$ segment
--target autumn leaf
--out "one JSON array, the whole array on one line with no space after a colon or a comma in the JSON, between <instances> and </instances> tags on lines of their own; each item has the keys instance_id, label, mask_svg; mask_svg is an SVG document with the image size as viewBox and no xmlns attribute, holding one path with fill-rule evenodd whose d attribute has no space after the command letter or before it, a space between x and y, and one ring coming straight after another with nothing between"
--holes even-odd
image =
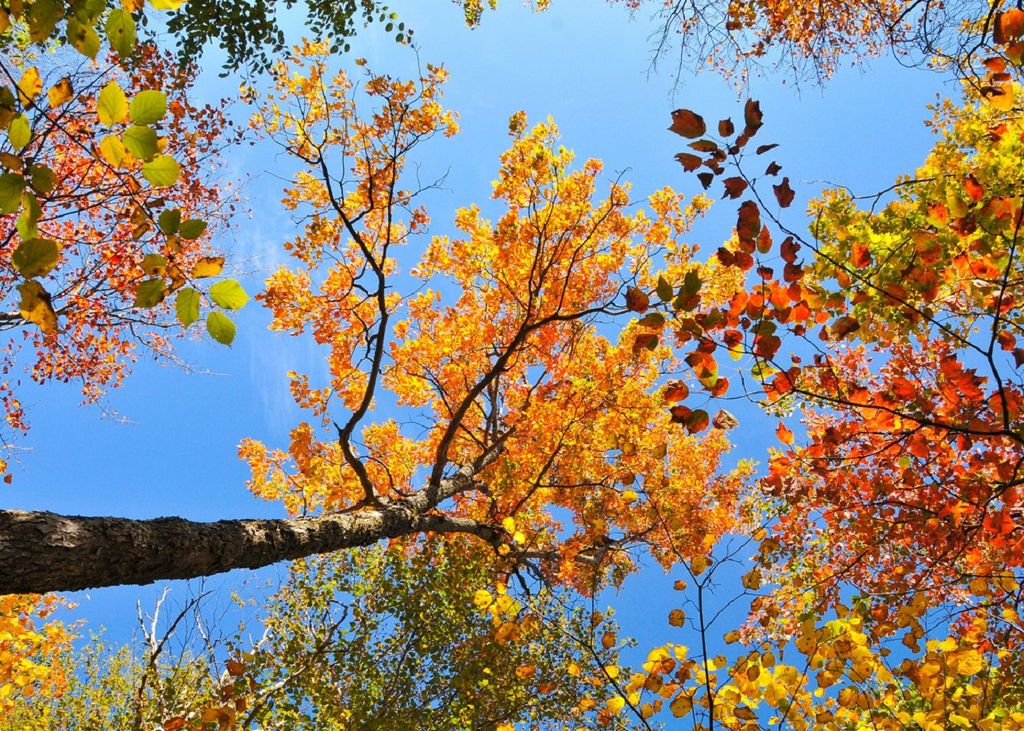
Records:
<instances>
[{"instance_id":1,"label":"autumn leaf","mask_svg":"<svg viewBox=\"0 0 1024 731\"><path fill-rule=\"evenodd\" d=\"M200 278L211 277L220 274L223 269L225 261L224 256L208 256L200 259L194 266L191 273L191 277Z\"/></svg>"},{"instance_id":2,"label":"autumn leaf","mask_svg":"<svg viewBox=\"0 0 1024 731\"><path fill-rule=\"evenodd\" d=\"M791 205L795 196L795 192L791 189L788 177L784 177L781 183L772 186L775 196L780 207L785 208Z\"/></svg>"},{"instance_id":3,"label":"autumn leaf","mask_svg":"<svg viewBox=\"0 0 1024 731\"><path fill-rule=\"evenodd\" d=\"M18 97L20 103L24 106L30 105L42 89L42 81L38 70L34 65L25 70L17 83Z\"/></svg>"},{"instance_id":4,"label":"autumn leaf","mask_svg":"<svg viewBox=\"0 0 1024 731\"><path fill-rule=\"evenodd\" d=\"M763 124L763 115L760 108L759 102L748 98L745 104L744 111L744 122L747 131L752 134L758 130Z\"/></svg>"},{"instance_id":5,"label":"autumn leaf","mask_svg":"<svg viewBox=\"0 0 1024 731\"><path fill-rule=\"evenodd\" d=\"M723 182L725 187L725 196L728 198L736 199L740 197L746 189L748 184L743 178L736 176L725 179Z\"/></svg>"},{"instance_id":6,"label":"autumn leaf","mask_svg":"<svg viewBox=\"0 0 1024 731\"><path fill-rule=\"evenodd\" d=\"M669 383L664 392L663 397L666 402L671 403L676 403L686 399L689 394L689 389L686 384L680 381L674 381Z\"/></svg>"},{"instance_id":7,"label":"autumn leaf","mask_svg":"<svg viewBox=\"0 0 1024 731\"><path fill-rule=\"evenodd\" d=\"M702 164L702 158L697 155L689 153L679 153L675 155L675 159L682 165L685 171L690 172L699 168Z\"/></svg>"},{"instance_id":8,"label":"autumn leaf","mask_svg":"<svg viewBox=\"0 0 1024 731\"><path fill-rule=\"evenodd\" d=\"M633 286L628 286L626 294L626 306L628 310L639 313L643 313L649 308L649 296L644 292L638 288Z\"/></svg>"},{"instance_id":9,"label":"autumn leaf","mask_svg":"<svg viewBox=\"0 0 1024 731\"><path fill-rule=\"evenodd\" d=\"M19 312L24 319L37 325L42 332L48 335L56 334L58 330L57 314L53 308L50 294L35 279L30 279L17 287L21 297Z\"/></svg>"},{"instance_id":10,"label":"autumn leaf","mask_svg":"<svg viewBox=\"0 0 1024 731\"><path fill-rule=\"evenodd\" d=\"M678 109L672 112L672 124L668 130L685 137L694 138L700 137L706 133L707 128L706 124L701 116L689 110L683 109Z\"/></svg>"},{"instance_id":11,"label":"autumn leaf","mask_svg":"<svg viewBox=\"0 0 1024 731\"><path fill-rule=\"evenodd\" d=\"M794 440L794 436L791 430L789 430L781 421L776 428L776 435L780 442L786 445L792 445Z\"/></svg>"}]
</instances>

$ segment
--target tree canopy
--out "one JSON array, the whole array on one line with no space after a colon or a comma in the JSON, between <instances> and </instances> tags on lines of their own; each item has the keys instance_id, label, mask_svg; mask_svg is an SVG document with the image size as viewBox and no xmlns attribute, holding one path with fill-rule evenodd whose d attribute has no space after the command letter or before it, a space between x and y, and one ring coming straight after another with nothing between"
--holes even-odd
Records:
<instances>
[{"instance_id":1,"label":"tree canopy","mask_svg":"<svg viewBox=\"0 0 1024 731\"><path fill-rule=\"evenodd\" d=\"M684 718L694 728L1014 728L1024 726L1022 629L1024 382L1018 238L1024 218L1020 66L1024 59L1024 12L1015 7L904 3L664 5L662 47L676 30L706 64L742 73L741 61L788 53L826 77L842 57L915 47L958 81L960 94L933 107L933 148L917 171L867 199L835 187L815 192L804 217L791 209L801 180L771 138L771 116L752 98L732 117L709 123L711 110L682 108L664 116L683 143L680 178L642 197L594 158L577 161L553 120L532 122L513 105L490 196L448 214L425 202L444 180L424 178L416 164L420 148L459 133L459 116L444 105L445 67L425 63L411 80L379 73L359 58L344 72L331 63L361 17L391 23L389 9L369 3L308 4L314 27L338 35L287 46L268 4L31 2L4 9L0 128L3 329L5 375L25 362L36 382L79 380L87 402L118 385L139 352L170 353L173 337L203 318L210 339L230 346L237 331L230 314L250 301L242 282L222 276L228 251L214 250L212 234L230 225L235 203L219 168L225 150L252 134L277 146L286 172L282 202L299 223L282 248L288 258L253 295L277 333L312 341L324 365L287 376L301 418L286 444L240 443L253 495L282 506L282 518L203 521L0 512L0 728L481 728L652 728ZM253 611L259 632L212 627L198 596L162 626L153 618L138 649L77 643L53 592L217 574L292 560L286 580ZM663 645L636 649L597 601L649 560L682 573ZM254 110L244 130L223 109L191 100L201 47L215 38L232 54L226 68L268 71L241 91ZM735 225L703 248L689 241L715 195L736 209ZM8 441L29 439L17 378L2 382ZM737 397L754 403L774 425L774 435L742 423L724 407ZM179 56L138 35L166 9ZM716 604L748 603L747 618L723 629ZM734 443L760 441L763 465L729 455ZM464 3L469 24L488 21L483 3ZM201 636L173 646L187 616ZM451 236L430 233L442 215L454 222ZM692 630L698 644L684 645L670 628Z\"/></svg>"}]
</instances>

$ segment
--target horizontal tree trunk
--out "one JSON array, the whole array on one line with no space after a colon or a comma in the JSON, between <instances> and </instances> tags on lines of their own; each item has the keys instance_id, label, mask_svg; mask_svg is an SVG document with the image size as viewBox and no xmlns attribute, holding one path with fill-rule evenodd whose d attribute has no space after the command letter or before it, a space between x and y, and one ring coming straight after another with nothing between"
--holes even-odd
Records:
<instances>
[{"instance_id":1,"label":"horizontal tree trunk","mask_svg":"<svg viewBox=\"0 0 1024 731\"><path fill-rule=\"evenodd\" d=\"M370 545L382 539L429 531L484 533L490 530L471 521L421 512L404 500L375 509L311 518L195 522L179 518L137 520L120 518L67 516L48 512L0 511L0 594L67 591L123 584L144 584L164 579L183 579L206 576L238 568L256 568L283 561L346 548Z\"/></svg>"}]
</instances>

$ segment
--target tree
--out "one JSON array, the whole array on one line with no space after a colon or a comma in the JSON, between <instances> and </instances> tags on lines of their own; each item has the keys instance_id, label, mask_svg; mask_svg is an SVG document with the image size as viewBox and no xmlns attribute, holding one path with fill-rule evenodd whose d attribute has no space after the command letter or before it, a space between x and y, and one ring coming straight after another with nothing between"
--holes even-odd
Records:
<instances>
[{"instance_id":1,"label":"tree","mask_svg":"<svg viewBox=\"0 0 1024 731\"><path fill-rule=\"evenodd\" d=\"M494 590L494 558L470 541L431 541L419 546L397 543L294 563L280 589L262 602L255 639L242 629L219 640L201 605L211 600L204 592L173 612L165 600L144 626L144 642L114 652L97 637L72 658L79 672L70 674L65 691L25 700L0 723L2 729L133 729L141 727L170 729L231 728L296 729L351 728L510 728L515 721L531 722L535 728L560 728L565 719L587 724L595 673L616 661L613 651L588 659L582 638L616 629L609 618L592 626L588 612L563 594L538 593L527 604ZM187 640L193 622L198 627L197 642ZM573 675L563 671L571 664L578 669Z\"/></svg>"},{"instance_id":2,"label":"tree","mask_svg":"<svg viewBox=\"0 0 1024 731\"><path fill-rule=\"evenodd\" d=\"M1024 721L1020 680L1021 525L1018 504L1020 444L1019 255L1021 219L1017 66L1021 58L1019 10L995 16L1000 53L977 61L986 76L982 85L965 84L965 102L939 104L933 126L940 138L922 169L875 197L866 211L848 191L828 191L812 204L811 237L784 225L781 212L795 199L787 177L773 187L774 201L761 197L746 148L763 123L758 103L748 102L740 135L728 119L718 125L721 141L702 139L678 156L685 168L698 169L705 189L732 166L737 174L723 179L726 198L740 199L735 238L717 251L719 262L750 277L725 306L705 307L698 293L668 291L665 305L675 340L695 346L688 359L699 375L714 368L714 352L746 359L766 407L785 418L799 408L806 430L802 444L783 420L776 433L784 448L773 451L756 500L764 515L757 563L741 582L748 591L775 584L752 601L751 624L726 634L727 641L745 640L747 651L733 663L715 660L720 676L697 668L697 684L679 688L671 703L676 716L701 708L705 718L731 728L757 727L765 708L795 729L814 726L883 728L1014 727ZM673 131L694 139L707 133L703 119L687 109L675 112ZM677 669L671 663L650 672L661 679ZM781 166L771 161L764 176L777 176ZM782 654L795 652L799 662L783 664Z\"/></svg>"},{"instance_id":3,"label":"tree","mask_svg":"<svg viewBox=\"0 0 1024 731\"><path fill-rule=\"evenodd\" d=\"M734 234L709 262L697 262L679 239L707 203L664 190L650 197L650 213L629 209L628 187L618 180L599 198L595 160L574 169L552 122L528 128L524 115L514 115L494 194L502 209L493 224L476 205L457 212L458 240L434 238L420 257L404 254L430 220L404 170L419 142L456 131L455 117L439 104L443 71L432 66L414 83L368 74L362 86L328 72L325 43L305 43L275 69L276 86L252 124L275 138L299 167L285 198L305 224L288 246L296 262L271 276L261 297L281 331L310 337L326 354L327 379L293 373L292 394L310 417L293 429L288 450L243 443L256 495L283 502L294 517L275 521L133 521L8 512L0 514L0 556L11 569L0 590L40 590L199 575L394 539L414 567L423 534L491 551L500 586L523 574L588 595L628 574L641 547L666 566L685 566L695 592L700 650L670 644L654 649L636 673L600 663L594 679L608 688L598 723L646 725L659 712L694 717L695 727L996 727L1023 723L1020 680L1020 408L1017 238L1021 222L1018 81L1024 12L994 8L982 23L999 54L970 57L966 103L938 109L939 143L920 173L878 196L866 212L846 192L827 192L816 204L810 237L782 220L795 195L787 176L773 186L773 204L750 172L749 143L764 125L759 103L747 102L741 125L720 121L716 137L695 111L677 110L671 130L695 141L677 159L707 189L721 178L725 198L741 200ZM741 385L717 360L728 352L757 385L751 395L780 420L766 478L754 482L750 465L719 474L732 418L712 405ZM740 585L753 596L750 621L722 638L741 647L714 655L707 599L722 556L719 538L744 532L759 546ZM300 649L272 653L250 686L291 676ZM396 419L369 424L375 402L396 403ZM807 38L806 53L849 19L842 16ZM473 596L486 613L513 605L489 592ZM462 681L444 674L413 681L415 690ZM778 17L813 24L820 7ZM315 681L336 689L338 677L319 667ZM668 619L676 627L689 621L680 607ZM603 650L619 647L615 633L604 634ZM331 580L321 574L307 587L315 592ZM807 428L794 434L796 408ZM774 160L761 177L779 178ZM643 315L628 325L613 318Z\"/></svg>"},{"instance_id":4,"label":"tree","mask_svg":"<svg viewBox=\"0 0 1024 731\"><path fill-rule=\"evenodd\" d=\"M677 428L663 419L659 379L679 367L666 349L634 348L630 336L617 345L599 333L598 317L625 313L623 278L646 282L654 246L674 247L680 271L697 269L676 239L704 204L698 201L685 211L678 196L666 190L653 198L654 215L626 214L627 188L616 182L605 200L592 202L600 166L595 160L570 173L571 154L554 148L557 131L547 124L528 131L521 116L513 118L514 146L504 157L495 195L508 209L494 227L472 208L456 216L465 241L432 241L416 270L417 278L450 277L458 293L457 309L442 310L440 293L428 290L408 300L408 319L394 323L401 300L394 290L395 250L428 222L400 180L407 155L416 144L437 133L454 134L455 118L438 103L443 71L432 68L416 84L369 75L362 90L379 108L357 116L357 91L345 76L326 77L325 45L308 43L276 72L278 90L252 124L271 133L302 164L285 204L309 211L305 231L288 245L300 267L273 274L261 298L275 315L272 327L296 333L308 330L326 350L332 381L319 388L297 374L292 387L296 399L317 421L296 426L288 454L246 442L240 451L253 467L256 494L285 500L295 519L196 524L176 519L133 521L5 511L0 518L0 554L10 566L0 591L35 592L204 575L425 532L472 534L512 557L535 560L564 581L594 581L587 558L609 556L619 575L630 567L627 549L642 542L667 561L666 540L695 545L730 524L739 474L714 476L718 454L728 446L721 432L699 440L678 437ZM357 429L384 388L432 424L420 438L411 438L395 420L365 427L357 447ZM663 483L658 503L649 504L633 486ZM596 449L582 436L597 431L608 441ZM565 525L549 512L556 505L574 517ZM328 402L337 402L348 415L329 417ZM39 545L40 531L56 538Z\"/></svg>"}]
</instances>

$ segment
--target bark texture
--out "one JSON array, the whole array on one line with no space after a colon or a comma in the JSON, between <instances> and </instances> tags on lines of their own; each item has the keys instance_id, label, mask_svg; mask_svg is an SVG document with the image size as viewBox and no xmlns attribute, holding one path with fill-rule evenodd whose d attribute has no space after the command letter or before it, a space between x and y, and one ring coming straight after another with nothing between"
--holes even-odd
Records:
<instances>
[{"instance_id":1,"label":"bark texture","mask_svg":"<svg viewBox=\"0 0 1024 731\"><path fill-rule=\"evenodd\" d=\"M135 520L118 518L68 516L45 512L0 511L0 594L66 591L121 584L143 584L162 579L180 579L211 575L237 568L256 568L281 561L345 548L369 545L379 540L421 530L426 520L408 511L384 509L312 519L270 520L228 520L206 523L174 518Z\"/></svg>"},{"instance_id":2,"label":"bark texture","mask_svg":"<svg viewBox=\"0 0 1024 731\"><path fill-rule=\"evenodd\" d=\"M370 545L383 539L425 532L463 532L494 540L497 532L487 525L433 511L434 504L473 486L473 470L464 468L428 496L427 489L402 500L355 512L308 518L196 522L174 517L147 520L59 515L51 512L0 511L0 594L69 591L125 584L144 584L166 579L183 579L206 576L238 568L256 568L283 561L341 549Z\"/></svg>"}]
</instances>

